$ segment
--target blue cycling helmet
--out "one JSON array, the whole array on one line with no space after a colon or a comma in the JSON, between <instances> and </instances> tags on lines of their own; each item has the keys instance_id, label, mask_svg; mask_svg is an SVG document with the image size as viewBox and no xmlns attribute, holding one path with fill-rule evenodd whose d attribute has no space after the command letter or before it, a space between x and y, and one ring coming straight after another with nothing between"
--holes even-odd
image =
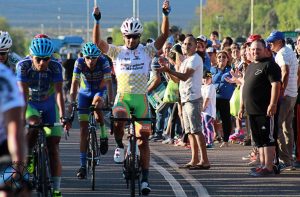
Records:
<instances>
[{"instance_id":1,"label":"blue cycling helmet","mask_svg":"<svg viewBox=\"0 0 300 197\"><path fill-rule=\"evenodd\" d=\"M46 38L36 38L31 41L30 50L31 55L41 57L50 57L54 51L54 47L52 41Z\"/></svg>"},{"instance_id":2,"label":"blue cycling helmet","mask_svg":"<svg viewBox=\"0 0 300 197\"><path fill-rule=\"evenodd\" d=\"M97 57L99 56L101 52L99 48L93 43L91 42L89 42L85 44L82 49L82 52L84 56Z\"/></svg>"}]
</instances>

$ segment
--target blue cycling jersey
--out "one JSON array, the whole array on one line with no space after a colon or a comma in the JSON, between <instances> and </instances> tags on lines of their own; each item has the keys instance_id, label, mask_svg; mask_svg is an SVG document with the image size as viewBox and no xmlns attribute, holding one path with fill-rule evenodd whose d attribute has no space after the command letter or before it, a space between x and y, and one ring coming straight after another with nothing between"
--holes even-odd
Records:
<instances>
[{"instance_id":1,"label":"blue cycling jersey","mask_svg":"<svg viewBox=\"0 0 300 197\"><path fill-rule=\"evenodd\" d=\"M55 93L54 87L54 83L61 82L63 82L62 73L62 68L61 64L55 61L51 60L49 63L48 68L44 71L37 71L33 65L31 57L30 59L26 58L17 63L17 81L19 81L27 83L29 87L29 100L32 101L44 101L51 97L53 97Z\"/></svg>"},{"instance_id":2,"label":"blue cycling jersey","mask_svg":"<svg viewBox=\"0 0 300 197\"><path fill-rule=\"evenodd\" d=\"M111 78L111 69L109 63L109 62L105 56L101 55L100 55L97 60L96 67L92 71L86 64L84 58L78 58L75 63L74 68L73 74L73 78L80 80L80 88L79 92L88 96L96 93L99 92L103 91L104 87L101 87L101 83L103 80Z\"/></svg>"}]
</instances>

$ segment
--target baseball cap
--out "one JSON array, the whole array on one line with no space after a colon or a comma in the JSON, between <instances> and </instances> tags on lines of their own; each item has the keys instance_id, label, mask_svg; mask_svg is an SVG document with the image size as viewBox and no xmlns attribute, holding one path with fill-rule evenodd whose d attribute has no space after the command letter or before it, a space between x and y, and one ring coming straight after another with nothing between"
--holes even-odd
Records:
<instances>
[{"instance_id":1,"label":"baseball cap","mask_svg":"<svg viewBox=\"0 0 300 197\"><path fill-rule=\"evenodd\" d=\"M203 78L207 78L208 77L212 78L212 73L209 71L205 70L203 73Z\"/></svg>"},{"instance_id":2,"label":"baseball cap","mask_svg":"<svg viewBox=\"0 0 300 197\"><path fill-rule=\"evenodd\" d=\"M257 34L254 34L250 35L247 39L246 44L249 44L257 40L258 40L262 39L261 35Z\"/></svg>"},{"instance_id":3,"label":"baseball cap","mask_svg":"<svg viewBox=\"0 0 300 197\"><path fill-rule=\"evenodd\" d=\"M207 40L206 36L202 35L199 35L196 39L196 40L200 40L199 39L205 42L207 41Z\"/></svg>"},{"instance_id":4,"label":"baseball cap","mask_svg":"<svg viewBox=\"0 0 300 197\"><path fill-rule=\"evenodd\" d=\"M268 42L273 42L277 40L284 40L285 38L284 34L282 32L278 31L272 31L269 36L266 40Z\"/></svg>"}]
</instances>

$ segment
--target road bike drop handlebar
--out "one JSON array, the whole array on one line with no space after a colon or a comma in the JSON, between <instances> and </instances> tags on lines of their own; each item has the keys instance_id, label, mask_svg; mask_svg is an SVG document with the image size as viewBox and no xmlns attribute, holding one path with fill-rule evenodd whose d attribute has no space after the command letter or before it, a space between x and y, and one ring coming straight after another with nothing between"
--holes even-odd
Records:
<instances>
[{"instance_id":1,"label":"road bike drop handlebar","mask_svg":"<svg viewBox=\"0 0 300 197\"><path fill-rule=\"evenodd\" d=\"M52 123L53 124L48 123L44 123L40 122L39 124L26 124L25 128L30 129L43 129L45 127L49 127L49 128L57 126L66 126L64 125L68 123L72 123L72 122L74 118L70 117L70 118L65 117L63 118L62 119L62 123L58 122ZM64 130L65 138L67 140L69 136L69 130Z\"/></svg>"}]
</instances>

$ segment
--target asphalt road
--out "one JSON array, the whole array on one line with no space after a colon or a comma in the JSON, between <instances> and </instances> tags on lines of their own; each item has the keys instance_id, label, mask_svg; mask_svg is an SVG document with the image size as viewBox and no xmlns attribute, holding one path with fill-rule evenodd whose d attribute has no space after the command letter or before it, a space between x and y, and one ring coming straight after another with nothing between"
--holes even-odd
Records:
<instances>
[{"instance_id":1,"label":"asphalt road","mask_svg":"<svg viewBox=\"0 0 300 197\"><path fill-rule=\"evenodd\" d=\"M280 174L272 177L263 177L255 178L248 175L250 168L247 161L243 161L242 157L247 155L250 151L251 147L247 147L237 144L230 144L229 147L219 148L218 143L213 150L208 150L208 155L211 165L210 170L193 170L179 169L178 166L187 163L190 159L191 151L183 147L176 147L172 145L166 145L159 142L151 142L151 162L149 179L152 190L149 196L164 197L205 197L209 196L214 197L234 196L241 197L265 197L289 197L300 196L300 169L292 171L284 171ZM122 176L122 165L113 163L113 155L115 146L113 136L110 136L109 143L109 150L106 155L102 155L100 164L96 169L96 189L92 192L90 177L84 180L77 179L76 172L80 165L79 158L79 134L78 123L75 122L69 136L68 140L61 138L60 149L63 168L61 186L61 190L64 197L74 197L72 196L84 197L88 196L117 197L129 196L130 193Z\"/></svg>"},{"instance_id":2,"label":"asphalt road","mask_svg":"<svg viewBox=\"0 0 300 197\"><path fill-rule=\"evenodd\" d=\"M248 174L250 168L241 158L249 153L251 147L245 147L237 144L233 144L225 148L219 148L218 146L213 150L208 150L208 154L211 165L211 169L207 170L199 170L193 171L182 169L178 169L178 166L188 162L190 157L190 150L182 147L175 147L171 145L166 145L154 141L151 145L151 158L150 181L152 191L150 196L173 197L215 196L278 196L300 196L300 169L293 171L285 171L279 175L273 177L257 178L250 177ZM129 189L126 188L126 183L122 176L122 165L118 165L113 162L114 141L111 135L109 142L109 152L101 157L100 165L96 168L96 191L91 191L90 177L85 180L78 180L75 175L79 165L79 129L71 129L69 140L62 139L60 147L63 170L61 189L63 196L95 196L114 197L129 196Z\"/></svg>"}]
</instances>

